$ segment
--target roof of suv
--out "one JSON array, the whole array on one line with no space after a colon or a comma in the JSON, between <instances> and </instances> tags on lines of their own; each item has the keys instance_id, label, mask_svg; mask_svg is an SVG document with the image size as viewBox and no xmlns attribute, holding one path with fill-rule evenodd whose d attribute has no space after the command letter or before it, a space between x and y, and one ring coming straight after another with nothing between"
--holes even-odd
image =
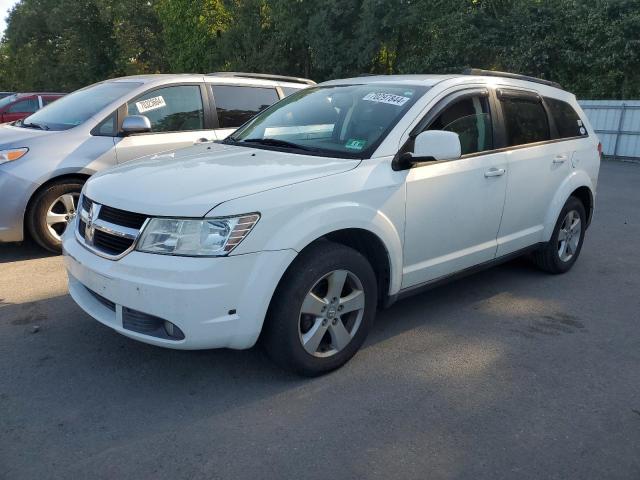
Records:
<instances>
[{"instance_id":1,"label":"roof of suv","mask_svg":"<svg viewBox=\"0 0 640 480\"><path fill-rule=\"evenodd\" d=\"M503 72L498 72L474 69L469 69L463 73L457 74L432 75L428 74L392 75L368 75L324 82L322 85L332 85L351 84L356 83L360 84L389 83L391 82L409 85L421 85L431 87L445 80L460 79L464 79L472 81L480 79L489 82L518 85L526 85L530 87L540 87L542 86L562 90L562 87L557 83L550 81L533 77Z\"/></svg>"}]
</instances>

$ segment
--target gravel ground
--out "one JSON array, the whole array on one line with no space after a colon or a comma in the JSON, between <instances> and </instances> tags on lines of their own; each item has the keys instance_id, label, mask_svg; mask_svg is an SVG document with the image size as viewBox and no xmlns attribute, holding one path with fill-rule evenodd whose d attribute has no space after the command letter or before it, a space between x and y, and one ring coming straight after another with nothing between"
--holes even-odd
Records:
<instances>
[{"instance_id":1,"label":"gravel ground","mask_svg":"<svg viewBox=\"0 0 640 480\"><path fill-rule=\"evenodd\" d=\"M343 369L313 381L286 374L271 365L260 350L180 352L161 349L128 340L86 316L68 297L61 258L46 255L33 246L0 246L0 477L9 479L142 478L164 479L263 478L306 478L635 479L640 475L640 164L605 162L602 167L597 209L580 258L573 270L564 276L548 276L520 259L405 300L382 312L363 350Z\"/></svg>"}]
</instances>

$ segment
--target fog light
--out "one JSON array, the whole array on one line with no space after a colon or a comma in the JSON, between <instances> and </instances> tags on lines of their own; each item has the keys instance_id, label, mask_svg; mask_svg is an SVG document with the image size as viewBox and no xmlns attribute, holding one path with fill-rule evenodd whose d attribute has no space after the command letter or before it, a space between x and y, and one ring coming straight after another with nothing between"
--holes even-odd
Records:
<instances>
[{"instance_id":1,"label":"fog light","mask_svg":"<svg viewBox=\"0 0 640 480\"><path fill-rule=\"evenodd\" d=\"M164 327L167 334L170 337L178 339L183 339L185 338L183 332L176 326L172 323L168 321L164 320Z\"/></svg>"}]
</instances>

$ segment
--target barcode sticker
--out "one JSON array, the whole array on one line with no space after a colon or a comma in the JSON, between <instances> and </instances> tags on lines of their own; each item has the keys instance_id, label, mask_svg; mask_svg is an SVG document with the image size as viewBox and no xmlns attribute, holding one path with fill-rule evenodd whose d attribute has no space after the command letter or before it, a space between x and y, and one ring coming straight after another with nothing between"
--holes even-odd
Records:
<instances>
[{"instance_id":1,"label":"barcode sticker","mask_svg":"<svg viewBox=\"0 0 640 480\"><path fill-rule=\"evenodd\" d=\"M363 97L363 100L400 106L404 105L410 98L408 97L386 93L374 93L372 92Z\"/></svg>"},{"instance_id":2,"label":"barcode sticker","mask_svg":"<svg viewBox=\"0 0 640 480\"><path fill-rule=\"evenodd\" d=\"M166 107L165 99L161 96L155 97L139 101L135 104L137 108L139 113L143 113L154 110Z\"/></svg>"}]
</instances>

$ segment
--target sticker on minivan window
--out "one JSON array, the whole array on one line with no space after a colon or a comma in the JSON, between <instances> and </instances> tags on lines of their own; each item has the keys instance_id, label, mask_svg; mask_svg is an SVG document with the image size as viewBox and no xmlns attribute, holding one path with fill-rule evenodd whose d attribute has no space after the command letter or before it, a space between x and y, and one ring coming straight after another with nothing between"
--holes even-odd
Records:
<instances>
[{"instance_id":1,"label":"sticker on minivan window","mask_svg":"<svg viewBox=\"0 0 640 480\"><path fill-rule=\"evenodd\" d=\"M137 108L139 113L143 113L154 110L166 107L165 99L161 96L155 97L139 101L135 104Z\"/></svg>"},{"instance_id":2,"label":"sticker on minivan window","mask_svg":"<svg viewBox=\"0 0 640 480\"><path fill-rule=\"evenodd\" d=\"M411 98L407 97L393 94L385 93L376 93L372 92L363 97L363 100L400 106L404 105Z\"/></svg>"},{"instance_id":3,"label":"sticker on minivan window","mask_svg":"<svg viewBox=\"0 0 640 480\"><path fill-rule=\"evenodd\" d=\"M357 150L359 151L363 149L366 143L366 140L356 139L350 139L345 143L345 148L353 150Z\"/></svg>"}]
</instances>

